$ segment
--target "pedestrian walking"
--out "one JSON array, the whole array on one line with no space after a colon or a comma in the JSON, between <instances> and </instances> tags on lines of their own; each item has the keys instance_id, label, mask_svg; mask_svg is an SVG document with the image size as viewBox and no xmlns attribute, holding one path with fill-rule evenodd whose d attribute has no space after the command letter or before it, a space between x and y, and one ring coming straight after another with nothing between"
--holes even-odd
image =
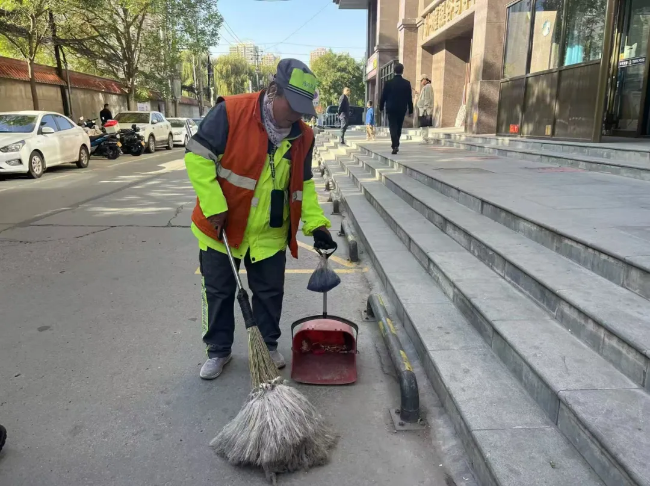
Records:
<instances>
[{"instance_id":1,"label":"pedestrian walking","mask_svg":"<svg viewBox=\"0 0 650 486\"><path fill-rule=\"evenodd\" d=\"M391 140L392 154L398 154L400 140L404 119L407 112L412 115L414 110L411 85L409 81L403 78L404 67L401 63L397 63L394 68L394 77L385 84L382 92L380 104L380 111L386 112L388 118Z\"/></svg>"},{"instance_id":2,"label":"pedestrian walking","mask_svg":"<svg viewBox=\"0 0 650 486\"><path fill-rule=\"evenodd\" d=\"M432 127L433 101L433 93L430 79L428 75L422 73L421 78L421 88L417 102L417 106L419 114L418 122L421 128L421 132L424 143L428 143L428 127Z\"/></svg>"},{"instance_id":3,"label":"pedestrian walking","mask_svg":"<svg viewBox=\"0 0 650 486\"><path fill-rule=\"evenodd\" d=\"M285 366L284 358L277 349L282 308L287 244L294 259L298 256L297 232L301 219L303 234L314 237L316 248L329 249L335 246L328 230L330 223L319 204L312 173L313 130L300 120L303 115L315 116L313 101L317 80L306 65L296 59L286 59L279 62L274 79L267 89L259 92L220 98L202 122L197 133L188 143L185 158L188 175L198 197L192 216L192 231L199 241L199 260L202 277L202 329L208 357L200 372L202 379L217 379L230 359L235 327L234 308L236 283L221 236L225 231L238 267L242 260L247 270L248 283L253 295L252 304L254 317L275 364L280 368Z\"/></svg>"},{"instance_id":4,"label":"pedestrian walking","mask_svg":"<svg viewBox=\"0 0 650 486\"><path fill-rule=\"evenodd\" d=\"M367 136L366 140L375 140L375 119L374 114L373 101L369 100L367 104L366 121L366 132Z\"/></svg>"},{"instance_id":5,"label":"pedestrian walking","mask_svg":"<svg viewBox=\"0 0 650 486\"><path fill-rule=\"evenodd\" d=\"M103 109L99 112L101 124L103 126L108 121L114 118L109 108L109 104L105 104Z\"/></svg>"},{"instance_id":6,"label":"pedestrian walking","mask_svg":"<svg viewBox=\"0 0 650 486\"><path fill-rule=\"evenodd\" d=\"M345 145L345 134L349 124L350 112L350 108L349 97L351 93L350 88L346 87L343 91L343 93L339 99L338 115L339 117L341 129L340 136L340 143Z\"/></svg>"}]
</instances>

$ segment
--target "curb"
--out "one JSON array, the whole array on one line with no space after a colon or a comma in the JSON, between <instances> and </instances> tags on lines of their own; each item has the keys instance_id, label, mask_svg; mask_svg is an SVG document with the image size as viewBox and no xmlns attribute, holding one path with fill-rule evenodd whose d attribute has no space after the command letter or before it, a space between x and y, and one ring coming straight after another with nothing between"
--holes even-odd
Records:
<instances>
[{"instance_id":1,"label":"curb","mask_svg":"<svg viewBox=\"0 0 650 486\"><path fill-rule=\"evenodd\" d=\"M391 320L380 296L376 294L371 294L368 299L367 310L368 314L376 318L383 338L394 366L398 374L400 389L401 401L399 409L390 409L392 419L397 431L422 429L425 425L420 417L419 404L419 391L416 377Z\"/></svg>"},{"instance_id":2,"label":"curb","mask_svg":"<svg viewBox=\"0 0 650 486\"><path fill-rule=\"evenodd\" d=\"M346 217L341 221L341 228L338 236L345 236L348 243L349 253L349 257L350 261L355 263L359 261L359 256L357 239L355 235L351 224Z\"/></svg>"}]
</instances>

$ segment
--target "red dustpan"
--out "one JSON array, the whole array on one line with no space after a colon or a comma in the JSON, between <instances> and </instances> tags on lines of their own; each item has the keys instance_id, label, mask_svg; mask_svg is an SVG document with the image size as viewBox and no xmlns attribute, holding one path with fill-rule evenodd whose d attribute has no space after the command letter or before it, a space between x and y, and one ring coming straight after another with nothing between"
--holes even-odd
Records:
<instances>
[{"instance_id":1,"label":"red dustpan","mask_svg":"<svg viewBox=\"0 0 650 486\"><path fill-rule=\"evenodd\" d=\"M323 293L323 314L302 318L292 324L292 365L291 378L295 381L300 383L324 385L341 385L354 383L357 378L356 360L358 327L355 323L343 318L327 315L327 293Z\"/></svg>"}]
</instances>

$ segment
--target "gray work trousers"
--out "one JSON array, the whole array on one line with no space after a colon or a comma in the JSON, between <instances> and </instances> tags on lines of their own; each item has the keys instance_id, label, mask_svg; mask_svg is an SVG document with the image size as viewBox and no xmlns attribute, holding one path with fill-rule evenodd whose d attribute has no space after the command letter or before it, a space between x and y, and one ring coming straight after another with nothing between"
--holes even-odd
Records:
<instances>
[{"instance_id":1,"label":"gray work trousers","mask_svg":"<svg viewBox=\"0 0 650 486\"><path fill-rule=\"evenodd\" d=\"M202 277L202 316L203 340L206 345L209 358L224 357L230 355L234 337L235 322L234 308L237 289L234 275L226 254L210 249L200 251L199 260ZM276 350L277 342L281 335L280 324L284 291L284 282L286 259L286 251L280 251L271 257L257 262L252 262L248 252L244 259L249 287L252 293L252 305L254 317L269 350ZM239 269L240 260L236 260L236 264Z\"/></svg>"}]
</instances>

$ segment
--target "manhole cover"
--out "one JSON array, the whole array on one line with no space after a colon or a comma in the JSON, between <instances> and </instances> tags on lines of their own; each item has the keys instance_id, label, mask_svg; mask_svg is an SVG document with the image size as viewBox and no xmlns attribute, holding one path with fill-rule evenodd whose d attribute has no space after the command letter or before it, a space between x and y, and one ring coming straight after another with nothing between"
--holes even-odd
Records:
<instances>
[{"instance_id":1,"label":"manhole cover","mask_svg":"<svg viewBox=\"0 0 650 486\"><path fill-rule=\"evenodd\" d=\"M494 173L491 171L479 168L438 168L434 170L441 171L449 172L462 173Z\"/></svg>"},{"instance_id":2,"label":"manhole cover","mask_svg":"<svg viewBox=\"0 0 650 486\"><path fill-rule=\"evenodd\" d=\"M576 168L568 167L526 167L525 170L531 170L541 173L566 172L584 172L584 170Z\"/></svg>"}]
</instances>

